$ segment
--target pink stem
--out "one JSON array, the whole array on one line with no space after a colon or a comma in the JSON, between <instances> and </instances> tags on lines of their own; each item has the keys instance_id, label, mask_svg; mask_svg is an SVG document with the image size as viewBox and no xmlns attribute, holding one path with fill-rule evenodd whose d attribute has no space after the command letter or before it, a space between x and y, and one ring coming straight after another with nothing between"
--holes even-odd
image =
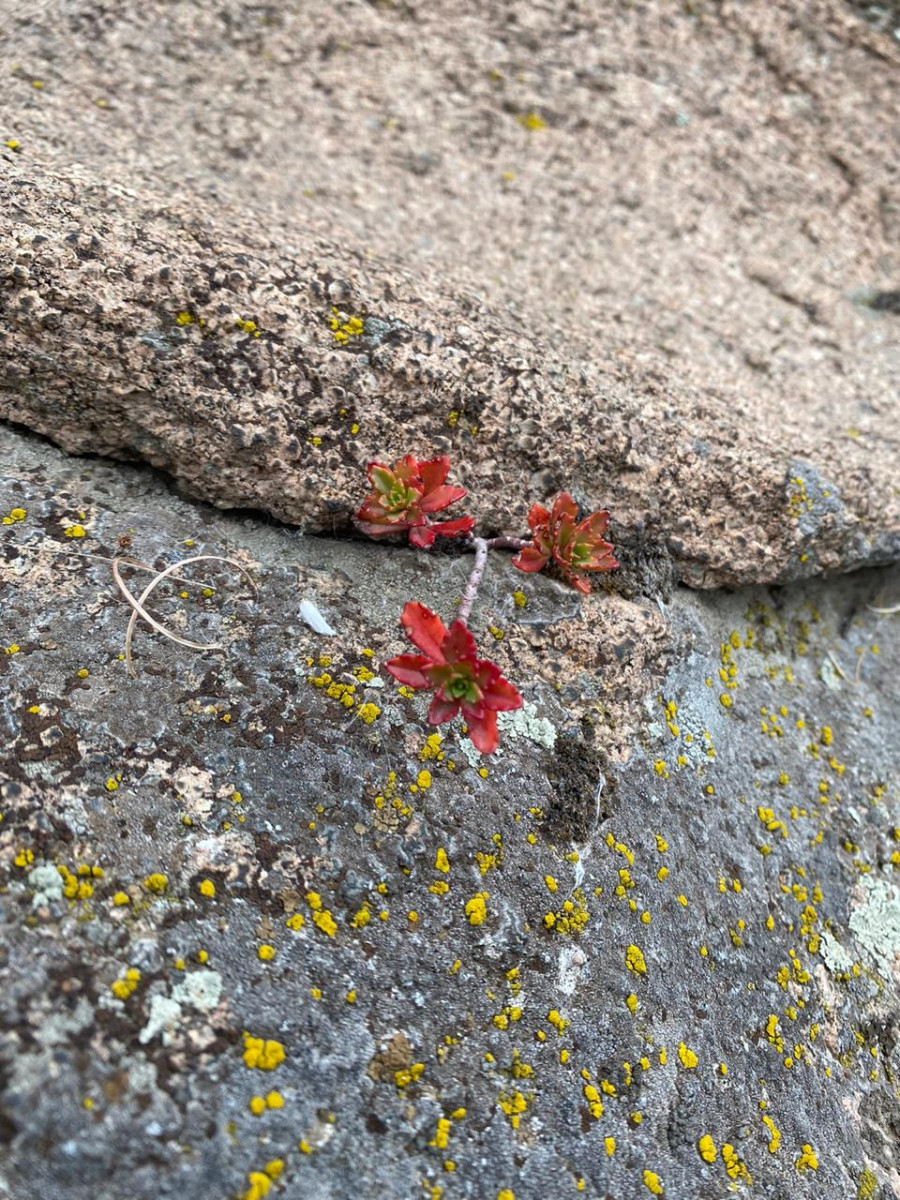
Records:
<instances>
[{"instance_id":1,"label":"pink stem","mask_svg":"<svg viewBox=\"0 0 900 1200\"><path fill-rule=\"evenodd\" d=\"M489 549L499 549L520 550L531 544L531 539L518 539L507 537L497 537L490 539L472 537L467 544L474 547L476 556L473 570L467 583L459 609L458 618L462 623L466 624L484 576Z\"/></svg>"}]
</instances>

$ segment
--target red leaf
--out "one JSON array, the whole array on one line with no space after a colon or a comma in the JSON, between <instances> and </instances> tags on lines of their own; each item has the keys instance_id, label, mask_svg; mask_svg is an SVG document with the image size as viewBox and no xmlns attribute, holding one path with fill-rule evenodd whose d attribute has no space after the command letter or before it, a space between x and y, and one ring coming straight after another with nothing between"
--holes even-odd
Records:
<instances>
[{"instance_id":1,"label":"red leaf","mask_svg":"<svg viewBox=\"0 0 900 1200\"><path fill-rule=\"evenodd\" d=\"M612 548L611 544L602 542L597 546L592 548L591 557L582 561L578 565L580 570L595 571L603 571L615 569L619 566L618 562L609 552Z\"/></svg>"},{"instance_id":2,"label":"red leaf","mask_svg":"<svg viewBox=\"0 0 900 1200\"><path fill-rule=\"evenodd\" d=\"M456 486L444 485L431 490L427 490L420 504L421 511L428 513L436 512L446 508L453 503L464 498L467 494L466 489Z\"/></svg>"},{"instance_id":3,"label":"red leaf","mask_svg":"<svg viewBox=\"0 0 900 1200\"><path fill-rule=\"evenodd\" d=\"M548 557L532 546L524 547L512 560L512 565L525 572L536 572L541 570L548 562Z\"/></svg>"},{"instance_id":4,"label":"red leaf","mask_svg":"<svg viewBox=\"0 0 900 1200\"><path fill-rule=\"evenodd\" d=\"M569 493L563 492L558 495L554 502L550 517L551 525L556 525L567 517L574 523L577 518L578 512L577 506L573 498Z\"/></svg>"},{"instance_id":5,"label":"red leaf","mask_svg":"<svg viewBox=\"0 0 900 1200\"><path fill-rule=\"evenodd\" d=\"M435 613L419 602L407 602L400 618L410 640L434 663L444 664L445 660L442 647L447 635L447 631L442 621Z\"/></svg>"},{"instance_id":6,"label":"red leaf","mask_svg":"<svg viewBox=\"0 0 900 1200\"><path fill-rule=\"evenodd\" d=\"M527 518L529 527L534 532L538 526L548 526L550 518L548 510L538 503L532 505Z\"/></svg>"},{"instance_id":7,"label":"red leaf","mask_svg":"<svg viewBox=\"0 0 900 1200\"><path fill-rule=\"evenodd\" d=\"M410 543L418 548L427 549L434 543L436 534L434 530L427 524L421 524L410 528L409 537Z\"/></svg>"},{"instance_id":8,"label":"red leaf","mask_svg":"<svg viewBox=\"0 0 900 1200\"><path fill-rule=\"evenodd\" d=\"M415 456L408 454L400 459L395 465L394 470L395 475L409 485L421 487L421 479L419 473L419 464Z\"/></svg>"},{"instance_id":9,"label":"red leaf","mask_svg":"<svg viewBox=\"0 0 900 1200\"><path fill-rule=\"evenodd\" d=\"M431 659L422 655L402 654L385 663L385 669L399 682L417 690L429 689L434 685L424 672L425 668L433 665Z\"/></svg>"},{"instance_id":10,"label":"red leaf","mask_svg":"<svg viewBox=\"0 0 900 1200\"><path fill-rule=\"evenodd\" d=\"M468 717L469 731L469 736L475 748L483 754L493 753L497 749L498 741L497 718L494 711L486 711L482 717L474 720Z\"/></svg>"},{"instance_id":11,"label":"red leaf","mask_svg":"<svg viewBox=\"0 0 900 1200\"><path fill-rule=\"evenodd\" d=\"M592 514L578 524L575 531L579 540L594 542L600 541L607 530L609 522L609 511L603 510Z\"/></svg>"},{"instance_id":12,"label":"red leaf","mask_svg":"<svg viewBox=\"0 0 900 1200\"><path fill-rule=\"evenodd\" d=\"M483 702L486 709L494 711L511 711L521 708L523 703L522 697L515 686L501 676L492 683L490 687L484 689Z\"/></svg>"},{"instance_id":13,"label":"red leaf","mask_svg":"<svg viewBox=\"0 0 900 1200\"><path fill-rule=\"evenodd\" d=\"M424 486L424 491L426 495L443 485L449 471L450 463L449 456L443 455L430 460L418 462L418 472Z\"/></svg>"},{"instance_id":14,"label":"red leaf","mask_svg":"<svg viewBox=\"0 0 900 1200\"><path fill-rule=\"evenodd\" d=\"M366 520L357 518L355 524L360 531L373 538L391 535L406 531L409 527L405 521L399 520L374 523Z\"/></svg>"},{"instance_id":15,"label":"red leaf","mask_svg":"<svg viewBox=\"0 0 900 1200\"><path fill-rule=\"evenodd\" d=\"M431 526L436 536L453 537L468 534L474 527L475 523L473 517L468 516L438 523Z\"/></svg>"},{"instance_id":16,"label":"red leaf","mask_svg":"<svg viewBox=\"0 0 900 1200\"><path fill-rule=\"evenodd\" d=\"M460 705L459 701L452 701L444 699L436 694L431 703L428 713L428 720L430 724L435 725L441 724L454 718L459 711Z\"/></svg>"},{"instance_id":17,"label":"red leaf","mask_svg":"<svg viewBox=\"0 0 900 1200\"><path fill-rule=\"evenodd\" d=\"M469 661L476 662L477 646L471 633L465 624L458 620L453 622L447 635L442 648L445 662L454 663Z\"/></svg>"},{"instance_id":18,"label":"red leaf","mask_svg":"<svg viewBox=\"0 0 900 1200\"><path fill-rule=\"evenodd\" d=\"M576 573L564 564L559 564L561 572L566 580L578 591L585 596L591 592L591 585L589 581Z\"/></svg>"}]
</instances>

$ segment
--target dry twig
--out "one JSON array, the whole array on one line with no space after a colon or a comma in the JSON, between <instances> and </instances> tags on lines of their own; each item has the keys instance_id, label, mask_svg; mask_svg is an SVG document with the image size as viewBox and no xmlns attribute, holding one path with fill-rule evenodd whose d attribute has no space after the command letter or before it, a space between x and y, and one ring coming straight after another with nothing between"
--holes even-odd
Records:
<instances>
[{"instance_id":1,"label":"dry twig","mask_svg":"<svg viewBox=\"0 0 900 1200\"><path fill-rule=\"evenodd\" d=\"M256 596L257 588L248 571L233 559L216 555L200 555L187 558L155 574L139 597L135 597L123 580L119 570L119 564L130 560L114 558L111 563L114 581L132 609L125 642L125 658L128 674L135 678L132 654L132 641L138 618L142 618L155 629L169 639L184 647L197 650L209 650L222 651L224 647L216 643L200 643L183 637L171 631L153 617L144 607L148 598L160 583L169 577L180 578L174 574L184 566L199 561L217 561L233 566L245 576Z\"/></svg>"}]
</instances>

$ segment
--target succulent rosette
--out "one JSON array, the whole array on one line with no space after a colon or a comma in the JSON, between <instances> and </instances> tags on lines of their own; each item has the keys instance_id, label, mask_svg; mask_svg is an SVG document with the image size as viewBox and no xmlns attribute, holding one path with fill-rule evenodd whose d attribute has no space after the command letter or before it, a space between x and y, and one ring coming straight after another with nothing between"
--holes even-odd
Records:
<instances>
[{"instance_id":1,"label":"succulent rosette","mask_svg":"<svg viewBox=\"0 0 900 1200\"><path fill-rule=\"evenodd\" d=\"M583 594L588 594L592 587L583 572L614 570L619 564L612 556L613 545L604 539L610 517L607 511L595 512L578 523L578 508L571 495L565 492L558 495L549 511L540 504L533 504L528 516L528 524L534 541L511 560L513 565L525 572L538 572L552 560L569 583Z\"/></svg>"},{"instance_id":2,"label":"succulent rosette","mask_svg":"<svg viewBox=\"0 0 900 1200\"><path fill-rule=\"evenodd\" d=\"M490 549L517 551L512 563L520 570L536 573L552 562L567 581L584 595L590 592L589 572L612 570L619 565L612 555L612 545L605 539L610 515L605 511L593 513L579 521L578 507L570 493L559 493L550 509L534 503L528 515L531 540L505 536L475 537L473 519L467 516L436 522L433 516L466 497L466 489L446 483L451 460L445 455L422 461L409 453L390 466L375 461L368 464L367 474L372 489L355 516L358 529L374 538L407 533L412 546L431 548L438 537L465 539L463 548L475 552L475 562L459 604L458 618L447 628L435 613L417 601L405 604L401 619L405 632L419 653L400 654L384 664L388 672L405 687L434 693L427 715L430 725L440 725L461 714L474 747L483 754L494 753L498 744L498 713L522 708L522 697L494 662L478 658L476 644L466 625L483 578Z\"/></svg>"},{"instance_id":3,"label":"succulent rosette","mask_svg":"<svg viewBox=\"0 0 900 1200\"><path fill-rule=\"evenodd\" d=\"M429 548L437 537L456 537L468 535L474 527L474 519L468 516L441 522L432 522L431 516L467 496L466 488L445 484L450 465L447 455L419 462L413 455L406 455L391 467L375 462L368 464L367 473L373 489L356 515L356 524L361 531L372 537L408 532L410 543L420 548Z\"/></svg>"},{"instance_id":4,"label":"succulent rosette","mask_svg":"<svg viewBox=\"0 0 900 1200\"><path fill-rule=\"evenodd\" d=\"M458 620L447 629L438 615L417 601L405 604L401 620L408 637L421 653L400 655L385 663L386 670L399 682L416 690L429 690L435 693L428 712L429 724L436 725L449 721L461 713L468 727L468 735L476 748L483 754L492 753L498 745L497 712L516 710L522 706L522 698L517 689L503 677L495 663L477 657L475 641L465 624Z\"/></svg>"}]
</instances>

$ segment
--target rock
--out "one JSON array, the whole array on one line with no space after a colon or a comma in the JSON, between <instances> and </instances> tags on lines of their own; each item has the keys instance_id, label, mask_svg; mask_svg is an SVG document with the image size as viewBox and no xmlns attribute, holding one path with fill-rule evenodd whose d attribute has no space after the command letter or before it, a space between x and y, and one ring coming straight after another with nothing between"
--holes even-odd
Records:
<instances>
[{"instance_id":1,"label":"rock","mask_svg":"<svg viewBox=\"0 0 900 1200\"><path fill-rule=\"evenodd\" d=\"M0 1194L15 1200L206 1200L221 1197L537 1200L566 1196L711 1200L746 1191L772 1199L900 1200L900 830L897 602L900 546L897 421L899 52L888 10L834 0L665 5L170 4L26 6L3 17L0 152L0 765ZM410 598L452 617L472 560L459 544L425 554L348 537L369 460L448 453L482 532L521 532L529 505L567 487L584 510L609 507L619 569L583 599L554 578L523 576L494 554L471 621L479 647L524 694L487 761L455 725L428 727L423 696L399 690L383 664L407 646L397 619ZM132 679L123 660L130 609L113 581L112 558L135 585L175 563L151 607L173 632L221 649L195 652L137 624Z\"/></svg>"},{"instance_id":2,"label":"rock","mask_svg":"<svg viewBox=\"0 0 900 1200\"><path fill-rule=\"evenodd\" d=\"M362 469L368 459L448 450L482 527L518 533L530 503L569 486L588 509L609 506L626 561L646 567L641 590L664 594L674 576L695 587L776 582L892 561L900 551L895 384L896 223L890 216L900 80L895 42L831 0L804 9L782 0L713 11L694 6L647 21L626 6L597 19L559 14L480 9L461 30L442 7L365 6L352 14L226 2L207 10L154 2L89 16L14 18L0 54L12 96L0 191L3 244L0 413L74 450L144 460L172 474L187 492L220 506L256 508L311 532L342 533L363 494Z\"/></svg>"},{"instance_id":3,"label":"rock","mask_svg":"<svg viewBox=\"0 0 900 1200\"><path fill-rule=\"evenodd\" d=\"M525 1200L578 1193L718 1198L735 1185L765 1197L900 1197L895 1154L900 1063L900 953L897 942L897 618L870 611L897 602L898 568L734 595L676 590L667 606L593 593L568 622L527 625L529 611L551 609L559 587L492 561L472 626L503 668L523 689L529 705L494 758L470 762L454 726L429 743L422 699L366 679L403 645L396 616L411 595L448 614L469 560L323 538L179 499L152 470L67 457L35 438L1 429L0 553L0 980L5 1008L0 1053L0 1190L16 1198L64 1193L68 1200L252 1195L253 1172L275 1179L283 1194L333 1200L356 1194L403 1200L413 1192ZM120 660L129 610L113 585L108 561L123 537L129 554L156 565L203 552L237 557L259 581L259 596L215 566L158 593L157 614L225 652L195 655L141 627L135 637L136 680ZM317 636L299 616L304 597L333 617L338 637ZM52 871L63 881L63 898L48 901ZM77 516L86 536L65 537Z\"/></svg>"}]
</instances>

